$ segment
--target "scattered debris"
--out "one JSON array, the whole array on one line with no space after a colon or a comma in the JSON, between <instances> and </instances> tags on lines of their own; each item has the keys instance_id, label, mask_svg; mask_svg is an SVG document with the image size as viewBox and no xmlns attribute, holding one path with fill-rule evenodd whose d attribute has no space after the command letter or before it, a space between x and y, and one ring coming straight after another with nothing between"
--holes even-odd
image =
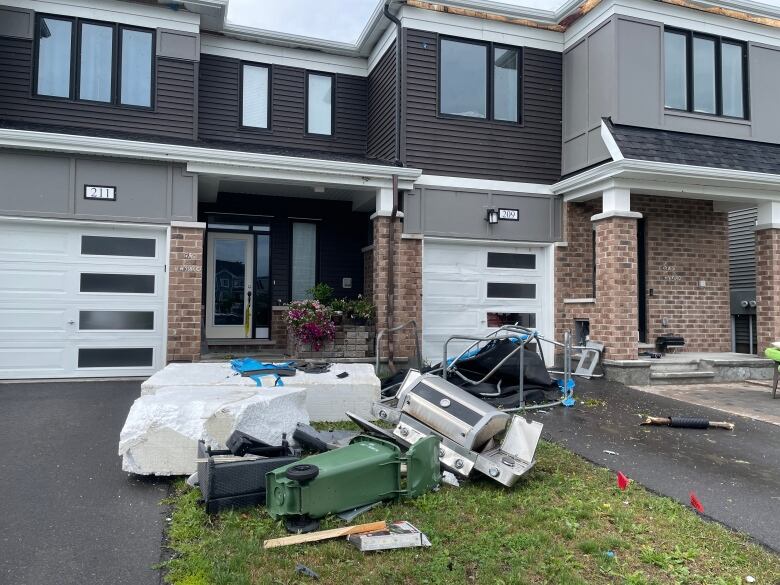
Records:
<instances>
[{"instance_id":1,"label":"scattered debris","mask_svg":"<svg viewBox=\"0 0 780 585\"><path fill-rule=\"evenodd\" d=\"M706 419L693 417L660 417L644 416L643 421L639 424L646 425L668 426L676 428L692 428L696 429L719 428L730 430L734 430L734 424L729 422L714 421L710 421Z\"/></svg>"},{"instance_id":2,"label":"scattered debris","mask_svg":"<svg viewBox=\"0 0 780 585\"><path fill-rule=\"evenodd\" d=\"M628 477L621 472L619 470L617 473L617 484L620 490L626 490L629 485L630 481Z\"/></svg>"},{"instance_id":3,"label":"scattered debris","mask_svg":"<svg viewBox=\"0 0 780 585\"><path fill-rule=\"evenodd\" d=\"M454 487L460 487L460 481L456 478L454 474L448 471L444 471L442 474L442 483L450 485Z\"/></svg>"},{"instance_id":4,"label":"scattered debris","mask_svg":"<svg viewBox=\"0 0 780 585\"><path fill-rule=\"evenodd\" d=\"M700 513L704 513L704 508L702 504L694 492L690 492L690 500L691 506L695 509Z\"/></svg>"},{"instance_id":5,"label":"scattered debris","mask_svg":"<svg viewBox=\"0 0 780 585\"><path fill-rule=\"evenodd\" d=\"M745 577L745 581L748 583L753 583L757 580L752 576L749 575Z\"/></svg>"},{"instance_id":6,"label":"scattered debris","mask_svg":"<svg viewBox=\"0 0 780 585\"><path fill-rule=\"evenodd\" d=\"M347 522L350 522L360 515L378 506L382 502L375 502L370 504L356 508L352 510L339 513L337 516L341 519Z\"/></svg>"},{"instance_id":7,"label":"scattered debris","mask_svg":"<svg viewBox=\"0 0 780 585\"><path fill-rule=\"evenodd\" d=\"M298 462L269 471L264 479L269 494L265 505L272 518L284 518L289 530L302 532L316 529L316 523L311 521L336 513L384 500L402 497L416 497L432 489L440 482L439 439L434 436L423 438L403 453L397 445L385 440L361 435L354 438L348 446L308 457ZM402 484L402 463L406 468L406 482Z\"/></svg>"},{"instance_id":8,"label":"scattered debris","mask_svg":"<svg viewBox=\"0 0 780 585\"><path fill-rule=\"evenodd\" d=\"M425 535L409 522L399 521L391 524L385 529L349 535L346 539L361 551L372 551L414 547L428 547L432 545Z\"/></svg>"},{"instance_id":9,"label":"scattered debris","mask_svg":"<svg viewBox=\"0 0 780 585\"><path fill-rule=\"evenodd\" d=\"M298 423L293 434L293 439L301 446L309 450L320 453L346 446L359 433L352 431L340 430L318 431L309 425L304 423Z\"/></svg>"},{"instance_id":10,"label":"scattered debris","mask_svg":"<svg viewBox=\"0 0 780 585\"><path fill-rule=\"evenodd\" d=\"M620 455L617 452L609 450L603 450L603 453L610 455L616 456Z\"/></svg>"},{"instance_id":11,"label":"scattered debris","mask_svg":"<svg viewBox=\"0 0 780 585\"><path fill-rule=\"evenodd\" d=\"M604 556L609 559L613 559L616 557L616 553L614 551L610 550L609 551L605 551Z\"/></svg>"},{"instance_id":12,"label":"scattered debris","mask_svg":"<svg viewBox=\"0 0 780 585\"><path fill-rule=\"evenodd\" d=\"M320 578L318 574L308 567L300 563L296 563L295 572L312 578L315 580L319 580Z\"/></svg>"},{"instance_id":13,"label":"scattered debris","mask_svg":"<svg viewBox=\"0 0 780 585\"><path fill-rule=\"evenodd\" d=\"M292 545L310 542L314 542L336 538L367 532L382 530L387 529L387 524L384 520L375 522L321 531L307 533L272 539L265 540L262 548L267 549Z\"/></svg>"}]
</instances>

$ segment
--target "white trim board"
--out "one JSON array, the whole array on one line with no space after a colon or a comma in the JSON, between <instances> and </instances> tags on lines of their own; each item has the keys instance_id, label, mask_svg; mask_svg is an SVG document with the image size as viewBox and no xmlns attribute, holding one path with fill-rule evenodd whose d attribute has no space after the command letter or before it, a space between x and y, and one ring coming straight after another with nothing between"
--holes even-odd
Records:
<instances>
[{"instance_id":1,"label":"white trim board","mask_svg":"<svg viewBox=\"0 0 780 585\"><path fill-rule=\"evenodd\" d=\"M415 186L438 187L456 189L470 189L492 191L497 191L527 194L538 194L553 195L552 185L548 185L533 183L517 182L469 178L423 174L415 182Z\"/></svg>"},{"instance_id":2,"label":"white trim board","mask_svg":"<svg viewBox=\"0 0 780 585\"><path fill-rule=\"evenodd\" d=\"M201 38L201 53L239 59L254 62L268 64L275 64L334 73L351 74L365 77L368 73L368 62L366 58L328 54L321 51L284 47L248 40L242 40L205 34Z\"/></svg>"},{"instance_id":3,"label":"white trim board","mask_svg":"<svg viewBox=\"0 0 780 585\"><path fill-rule=\"evenodd\" d=\"M85 18L119 23L148 28L164 28L195 33L200 32L200 18L198 14L182 10L175 11L162 5L146 4L131 2L120 2L109 0L2 0L2 5L7 6L25 8L44 13Z\"/></svg>"},{"instance_id":4,"label":"white trim board","mask_svg":"<svg viewBox=\"0 0 780 585\"><path fill-rule=\"evenodd\" d=\"M339 182L367 187L389 187L393 174L398 176L400 189L411 189L414 181L422 174L420 169L349 162L214 149L170 144L11 129L0 129L0 147L18 148L45 151L125 157L139 159L186 162L188 166L188 172L195 172L254 177L266 176L295 182L314 180L329 182Z\"/></svg>"}]
</instances>

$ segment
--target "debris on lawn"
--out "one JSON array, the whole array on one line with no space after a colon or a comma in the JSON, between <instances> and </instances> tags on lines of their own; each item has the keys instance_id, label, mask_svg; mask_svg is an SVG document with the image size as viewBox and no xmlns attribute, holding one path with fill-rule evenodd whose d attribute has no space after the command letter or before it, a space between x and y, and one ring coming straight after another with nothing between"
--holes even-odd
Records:
<instances>
[{"instance_id":1,"label":"debris on lawn","mask_svg":"<svg viewBox=\"0 0 780 585\"><path fill-rule=\"evenodd\" d=\"M630 481L628 477L624 474L618 470L617 475L617 484L620 490L626 490L629 485Z\"/></svg>"},{"instance_id":2,"label":"debris on lawn","mask_svg":"<svg viewBox=\"0 0 780 585\"><path fill-rule=\"evenodd\" d=\"M350 522L360 515L378 506L382 502L375 502L367 505L356 508L352 510L339 513L337 516L341 519L347 522Z\"/></svg>"},{"instance_id":3,"label":"debris on lawn","mask_svg":"<svg viewBox=\"0 0 780 585\"><path fill-rule=\"evenodd\" d=\"M266 540L263 543L263 548L267 549L305 543L319 541L348 536L352 534L382 530L387 529L387 524L384 520L363 524L307 533Z\"/></svg>"},{"instance_id":4,"label":"debris on lawn","mask_svg":"<svg viewBox=\"0 0 780 585\"><path fill-rule=\"evenodd\" d=\"M691 505L694 509L700 513L704 513L704 508L702 504L694 492L690 492L689 496Z\"/></svg>"},{"instance_id":5,"label":"debris on lawn","mask_svg":"<svg viewBox=\"0 0 780 585\"><path fill-rule=\"evenodd\" d=\"M296 562L295 572L312 578L315 580L319 580L320 578L318 574L311 569L305 565Z\"/></svg>"},{"instance_id":6,"label":"debris on lawn","mask_svg":"<svg viewBox=\"0 0 780 585\"><path fill-rule=\"evenodd\" d=\"M454 474L448 471L444 471L442 474L442 483L444 483L454 487L460 487L460 481L456 478Z\"/></svg>"},{"instance_id":7,"label":"debris on lawn","mask_svg":"<svg viewBox=\"0 0 780 585\"><path fill-rule=\"evenodd\" d=\"M440 482L439 439L434 436L423 438L403 453L397 445L385 440L361 435L354 438L349 446L308 457L298 462L269 471L266 476L267 497L266 506L269 514L273 519L284 518L289 531L305 531L319 519L329 515L380 501L402 497L416 497L434 488ZM406 468L406 482L402 488L402 463Z\"/></svg>"},{"instance_id":8,"label":"debris on lawn","mask_svg":"<svg viewBox=\"0 0 780 585\"><path fill-rule=\"evenodd\" d=\"M654 417L646 415L640 424L645 425L668 426L675 428L691 428L696 429L719 428L730 430L734 430L734 424L729 422L715 421L709 421L708 419L692 417Z\"/></svg>"},{"instance_id":9,"label":"debris on lawn","mask_svg":"<svg viewBox=\"0 0 780 585\"><path fill-rule=\"evenodd\" d=\"M428 547L432 545L426 536L411 523L404 521L392 522L386 529L351 535L347 537L348 541L362 552L415 547Z\"/></svg>"}]
</instances>

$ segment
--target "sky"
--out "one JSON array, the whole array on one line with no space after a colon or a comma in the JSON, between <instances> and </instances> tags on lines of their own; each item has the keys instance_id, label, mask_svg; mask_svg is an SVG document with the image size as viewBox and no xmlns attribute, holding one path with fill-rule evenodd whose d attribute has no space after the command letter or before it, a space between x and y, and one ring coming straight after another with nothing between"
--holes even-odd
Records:
<instances>
[{"instance_id":1,"label":"sky","mask_svg":"<svg viewBox=\"0 0 780 585\"><path fill-rule=\"evenodd\" d=\"M350 43L354 43L380 0L229 0L228 20L234 23L251 27ZM530 7L548 10L554 10L563 4L566 0L496 0L509 5ZM755 4L776 7L780 6L780 0L757 0Z\"/></svg>"}]
</instances>

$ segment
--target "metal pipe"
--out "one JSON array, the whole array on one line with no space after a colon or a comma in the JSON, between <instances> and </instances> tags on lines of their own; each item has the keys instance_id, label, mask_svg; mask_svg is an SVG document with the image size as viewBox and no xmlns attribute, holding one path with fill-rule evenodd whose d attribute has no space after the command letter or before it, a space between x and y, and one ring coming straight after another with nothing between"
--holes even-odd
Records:
<instances>
[{"instance_id":1,"label":"metal pipe","mask_svg":"<svg viewBox=\"0 0 780 585\"><path fill-rule=\"evenodd\" d=\"M402 30L402 26L401 22L390 10L391 0L384 4L383 11L384 16L396 25L396 77L395 108L395 159L396 163L401 163L401 142L400 137L401 131L402 91L402 48L401 44Z\"/></svg>"}]
</instances>

